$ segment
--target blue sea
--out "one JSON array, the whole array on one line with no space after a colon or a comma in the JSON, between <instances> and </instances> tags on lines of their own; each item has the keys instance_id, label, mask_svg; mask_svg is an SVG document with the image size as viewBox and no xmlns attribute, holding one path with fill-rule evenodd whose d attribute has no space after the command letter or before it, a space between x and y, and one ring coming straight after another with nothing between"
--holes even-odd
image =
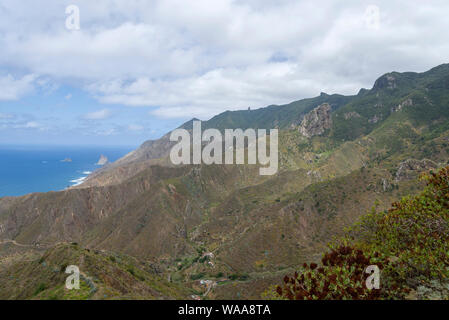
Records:
<instances>
[{"instance_id":1,"label":"blue sea","mask_svg":"<svg viewBox=\"0 0 449 320\"><path fill-rule=\"evenodd\" d=\"M96 165L101 155L104 155L112 162L120 158L132 150L134 147L67 147L45 146L0 146L0 197L9 196L18 196L36 192L58 191L79 184L91 173L101 167Z\"/></svg>"}]
</instances>

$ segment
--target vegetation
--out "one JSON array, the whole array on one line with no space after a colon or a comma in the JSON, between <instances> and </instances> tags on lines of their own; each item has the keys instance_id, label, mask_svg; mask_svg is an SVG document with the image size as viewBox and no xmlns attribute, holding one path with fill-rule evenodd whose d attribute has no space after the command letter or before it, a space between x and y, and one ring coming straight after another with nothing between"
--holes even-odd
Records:
<instances>
[{"instance_id":1,"label":"vegetation","mask_svg":"<svg viewBox=\"0 0 449 320\"><path fill-rule=\"evenodd\" d=\"M187 297L191 291L187 288L167 281L152 270L146 267L144 263L128 256L116 254L115 259L111 259L110 253L94 250L84 249L79 245L75 246L66 243L58 245L44 252L27 252L24 257L18 255L0 269L0 299L80 300L95 299L178 299ZM80 272L80 290L70 290L65 287L66 280L69 275L64 272L68 264L78 265Z\"/></svg>"},{"instance_id":2,"label":"vegetation","mask_svg":"<svg viewBox=\"0 0 449 320\"><path fill-rule=\"evenodd\" d=\"M378 212L374 209L359 222L349 229L346 236L330 244L330 251L323 256L321 267L314 263L309 265L305 264L300 272L284 278L284 285L275 287L276 293L279 297L289 299L384 299L389 298L402 299L420 284L438 281L445 282L449 276L449 166L436 173L432 172L423 176L428 184L419 195L404 197L401 201L393 203L389 210ZM381 271L382 283L380 289L369 290L365 283L367 276L365 269L371 265L377 265Z\"/></svg>"}]
</instances>

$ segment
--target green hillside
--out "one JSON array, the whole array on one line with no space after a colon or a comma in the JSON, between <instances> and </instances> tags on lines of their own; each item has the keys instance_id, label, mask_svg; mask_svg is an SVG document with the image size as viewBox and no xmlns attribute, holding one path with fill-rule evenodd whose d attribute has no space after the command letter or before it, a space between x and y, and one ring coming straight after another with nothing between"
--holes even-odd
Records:
<instances>
[{"instance_id":1,"label":"green hillside","mask_svg":"<svg viewBox=\"0 0 449 320\"><path fill-rule=\"evenodd\" d=\"M389 73L379 78L370 90L361 90L357 96L326 95L294 102L288 105L241 111L225 112L203 123L203 128L279 128L279 172L272 176L260 176L257 165L197 165L173 167L165 154L170 148L167 137L145 143L140 149L99 173L85 185L62 191L0 200L0 258L4 267L0 273L0 296L7 298L65 299L73 296L63 290L61 281L64 275L50 272L39 263L43 254L54 267L75 260L86 267L86 275L100 279L98 285L107 295L92 294L86 289L80 298L98 299L109 298L188 298L193 293L204 299L237 299L258 298L270 285L282 282L282 277L304 263L319 263L328 241L345 235L344 230L376 205L379 211L388 209L392 203L407 195L414 196L425 187L417 179L420 174L446 166L449 156L449 65L442 65L424 73ZM105 281L110 271L130 286L123 286ZM127 264L132 264L134 273L127 271ZM13 287L28 289L11 293ZM78 246L66 245L77 241ZM190 121L183 126L190 129ZM146 269L150 264L154 273Z\"/></svg>"},{"instance_id":2,"label":"green hillside","mask_svg":"<svg viewBox=\"0 0 449 320\"><path fill-rule=\"evenodd\" d=\"M427 299L449 299L449 192L449 166L423 177L428 185L416 196L408 196L392 204L391 208L383 211L373 208L371 213L363 217L347 231L346 235L335 240L330 246L330 251L324 254L320 264L306 264L292 276L285 276L283 285L266 294L275 298L294 299ZM377 266L380 271L378 288L368 289L365 283L368 277L364 270L371 265Z\"/></svg>"},{"instance_id":3,"label":"green hillside","mask_svg":"<svg viewBox=\"0 0 449 320\"><path fill-rule=\"evenodd\" d=\"M2 280L0 284L0 299L44 299L56 300L117 299L187 299L193 291L186 288L169 282L161 277L151 264L140 261L132 257L104 251L86 249L81 247L77 243L71 244L58 244L42 253L33 250L25 251L19 254L3 257L0 261L0 276ZM68 265L75 265L79 267L80 273L80 289L67 289L65 285L68 276L65 272Z\"/></svg>"}]
</instances>

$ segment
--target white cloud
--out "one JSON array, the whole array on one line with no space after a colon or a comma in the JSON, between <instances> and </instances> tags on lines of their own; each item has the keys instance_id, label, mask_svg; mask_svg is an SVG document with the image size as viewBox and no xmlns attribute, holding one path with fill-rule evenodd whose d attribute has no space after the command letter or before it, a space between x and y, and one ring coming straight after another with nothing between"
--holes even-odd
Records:
<instances>
[{"instance_id":1,"label":"white cloud","mask_svg":"<svg viewBox=\"0 0 449 320\"><path fill-rule=\"evenodd\" d=\"M26 123L22 126L25 128L31 128L35 129L36 128L40 128L41 126L41 124L37 122L33 121L31 121Z\"/></svg>"},{"instance_id":2,"label":"white cloud","mask_svg":"<svg viewBox=\"0 0 449 320\"><path fill-rule=\"evenodd\" d=\"M94 130L94 134L96 135L105 136L109 136L117 134L117 130L113 128L110 128L106 129L100 129Z\"/></svg>"},{"instance_id":3,"label":"white cloud","mask_svg":"<svg viewBox=\"0 0 449 320\"><path fill-rule=\"evenodd\" d=\"M6 129L35 129L46 130L46 127L38 121L33 120L34 117L26 114L18 114L4 113L0 113L0 120L1 128Z\"/></svg>"},{"instance_id":4,"label":"white cloud","mask_svg":"<svg viewBox=\"0 0 449 320\"><path fill-rule=\"evenodd\" d=\"M86 114L82 117L86 120L103 120L109 118L111 115L111 111L108 109L104 109Z\"/></svg>"},{"instance_id":5,"label":"white cloud","mask_svg":"<svg viewBox=\"0 0 449 320\"><path fill-rule=\"evenodd\" d=\"M226 0L200 0L187 2L183 0L127 1L106 0L99 2L80 0L81 31L71 32L64 28L65 4L48 0L36 1L3 0L0 10L5 12L0 21L0 67L15 68L85 88L103 103L157 107L150 114L165 117L208 117L225 110L279 104L324 92L352 94L362 87L369 87L381 73L392 71L423 71L448 60L449 44L444 36L449 28L449 2L441 0L415 1L406 0L348 1L327 0L321 2L317 9L316 1ZM0 93L0 98L16 99L32 88L32 80L20 84L24 78L11 77L7 79L10 89ZM366 9L373 3L379 7L379 26L367 25ZM101 114L92 113L93 118L103 118Z\"/></svg>"},{"instance_id":6,"label":"white cloud","mask_svg":"<svg viewBox=\"0 0 449 320\"><path fill-rule=\"evenodd\" d=\"M131 124L128 126L128 130L131 131L140 131L144 130L144 127L141 125L135 124Z\"/></svg>"},{"instance_id":7,"label":"white cloud","mask_svg":"<svg viewBox=\"0 0 449 320\"><path fill-rule=\"evenodd\" d=\"M133 106L154 106L159 107L151 114L166 117L187 117L191 116L208 117L227 109L233 110L264 105L268 101L275 100L280 103L285 103L297 98L299 93L310 95L319 93L321 89L318 83L307 80L296 79L295 75L298 71L298 65L289 63L271 63L240 69L232 68L213 70L201 76L164 81L141 78L129 83L119 81L103 82L89 86L90 91L97 94L98 99L103 103L122 104Z\"/></svg>"},{"instance_id":8,"label":"white cloud","mask_svg":"<svg viewBox=\"0 0 449 320\"><path fill-rule=\"evenodd\" d=\"M0 114L0 120L6 120L13 119L14 117L14 115L13 114L1 113Z\"/></svg>"},{"instance_id":9,"label":"white cloud","mask_svg":"<svg viewBox=\"0 0 449 320\"><path fill-rule=\"evenodd\" d=\"M49 128L40 123L35 121L28 121L26 122L17 122L13 123L5 127L8 127L16 129L34 129L42 131L46 131Z\"/></svg>"},{"instance_id":10,"label":"white cloud","mask_svg":"<svg viewBox=\"0 0 449 320\"><path fill-rule=\"evenodd\" d=\"M36 76L33 74L26 75L20 78L16 78L9 74L5 76L0 76L0 100L16 100L33 90L34 86L33 82L36 80Z\"/></svg>"}]
</instances>

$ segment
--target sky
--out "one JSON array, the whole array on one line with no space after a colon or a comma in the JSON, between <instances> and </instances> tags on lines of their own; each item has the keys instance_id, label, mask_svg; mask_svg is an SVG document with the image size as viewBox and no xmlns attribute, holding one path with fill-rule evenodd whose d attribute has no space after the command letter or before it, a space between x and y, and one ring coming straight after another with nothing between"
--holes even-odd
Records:
<instances>
[{"instance_id":1,"label":"sky","mask_svg":"<svg viewBox=\"0 0 449 320\"><path fill-rule=\"evenodd\" d=\"M360 1L344 0L301 1L297 0L101 0L0 0L0 144L117 145L137 146L147 139L155 139L194 117L205 120L226 110L253 109L274 104L281 104L326 93L356 94L360 88L371 88L378 76L391 71L425 71L440 64L449 62L449 0Z\"/></svg>"}]
</instances>

